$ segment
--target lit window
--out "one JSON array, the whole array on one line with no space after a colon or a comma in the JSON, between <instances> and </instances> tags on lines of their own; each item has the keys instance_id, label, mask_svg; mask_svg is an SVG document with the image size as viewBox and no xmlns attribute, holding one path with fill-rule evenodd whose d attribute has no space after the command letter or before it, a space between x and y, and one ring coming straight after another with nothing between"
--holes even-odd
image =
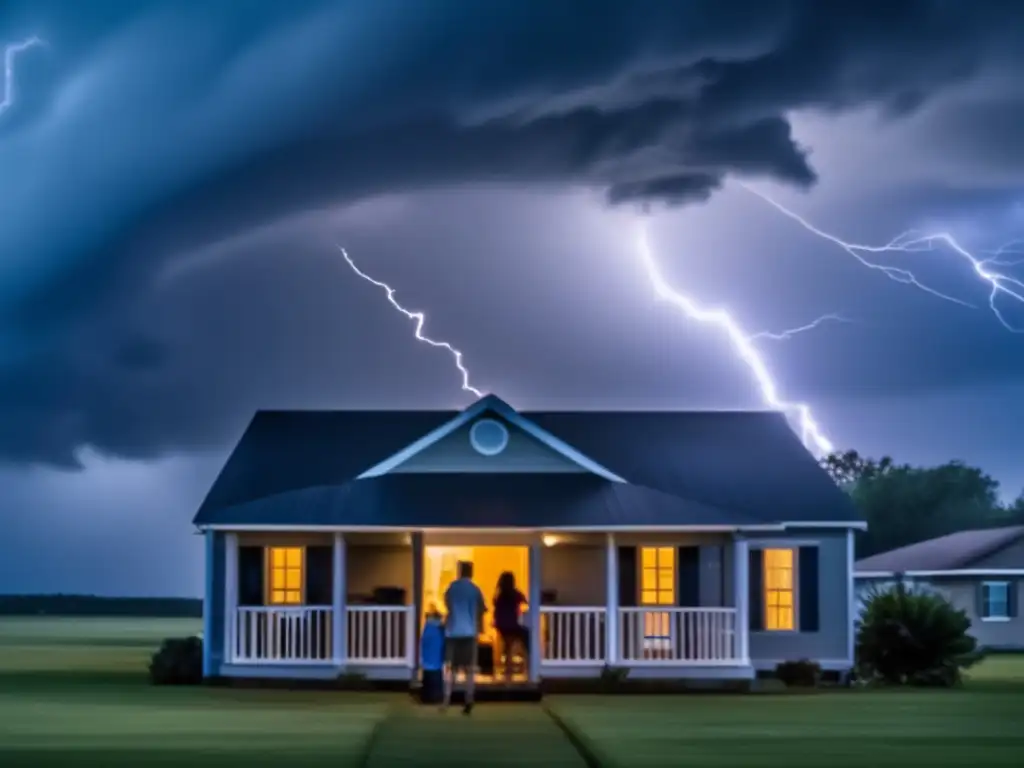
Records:
<instances>
[{"instance_id":1,"label":"lit window","mask_svg":"<svg viewBox=\"0 0 1024 768\"><path fill-rule=\"evenodd\" d=\"M676 550L672 547L642 547L641 552L641 606L674 606L676 601L675 591L676 579ZM668 637L669 633L670 615L666 613L656 613L646 612L644 622L644 635L648 638Z\"/></svg>"},{"instance_id":2,"label":"lit window","mask_svg":"<svg viewBox=\"0 0 1024 768\"><path fill-rule=\"evenodd\" d=\"M982 608L981 619L986 620L1005 620L1009 618L1009 582L982 582Z\"/></svg>"},{"instance_id":3,"label":"lit window","mask_svg":"<svg viewBox=\"0 0 1024 768\"><path fill-rule=\"evenodd\" d=\"M301 604L303 600L303 581L304 551L302 547L269 547L267 551L268 595L268 604L275 605Z\"/></svg>"},{"instance_id":4,"label":"lit window","mask_svg":"<svg viewBox=\"0 0 1024 768\"><path fill-rule=\"evenodd\" d=\"M791 630L795 629L794 612L794 549L765 549L764 553L765 630Z\"/></svg>"}]
</instances>

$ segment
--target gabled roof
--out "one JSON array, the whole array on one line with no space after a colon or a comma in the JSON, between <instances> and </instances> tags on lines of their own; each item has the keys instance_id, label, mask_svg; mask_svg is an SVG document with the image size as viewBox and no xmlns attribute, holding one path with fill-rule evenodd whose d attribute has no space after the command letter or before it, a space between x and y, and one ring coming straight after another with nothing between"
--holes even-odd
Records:
<instances>
[{"instance_id":1,"label":"gabled roof","mask_svg":"<svg viewBox=\"0 0 1024 768\"><path fill-rule=\"evenodd\" d=\"M498 398L490 396L468 408L481 415L491 410L507 420L510 412L533 427L535 436L552 438L558 447L605 469L619 480L730 516L736 523L847 523L861 520L850 501L804 448L781 414L775 412L549 411L517 412ZM254 417L193 520L197 526L239 520L240 511L227 509L270 497L290 507L286 493L332 486L347 486L345 493L367 493L351 483L466 412L446 411L261 411ZM572 483L548 472L536 483ZM404 483L430 482L416 479L385 483L376 487L399 488ZM449 476L470 487L472 474ZM523 475L514 475L515 482L532 482Z\"/></svg>"},{"instance_id":2,"label":"gabled roof","mask_svg":"<svg viewBox=\"0 0 1024 768\"><path fill-rule=\"evenodd\" d=\"M927 540L885 552L857 561L855 569L858 575L907 573L922 572L928 573L970 570L986 557L1024 538L1024 525L999 528L967 530Z\"/></svg>"}]
</instances>

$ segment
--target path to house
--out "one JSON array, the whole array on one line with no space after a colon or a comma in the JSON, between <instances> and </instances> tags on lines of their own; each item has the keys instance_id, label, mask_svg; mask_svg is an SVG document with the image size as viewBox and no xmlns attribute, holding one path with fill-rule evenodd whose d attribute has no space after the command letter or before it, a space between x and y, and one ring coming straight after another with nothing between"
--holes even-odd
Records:
<instances>
[{"instance_id":1,"label":"path to house","mask_svg":"<svg viewBox=\"0 0 1024 768\"><path fill-rule=\"evenodd\" d=\"M411 704L396 706L390 715L379 724L373 737L366 765L370 768L411 764L411 758L419 765L458 766L509 766L538 765L580 768L588 764L552 718L537 704L486 703L478 706L468 718L455 706L443 714L435 707ZM416 745L412 756L410 745Z\"/></svg>"}]
</instances>

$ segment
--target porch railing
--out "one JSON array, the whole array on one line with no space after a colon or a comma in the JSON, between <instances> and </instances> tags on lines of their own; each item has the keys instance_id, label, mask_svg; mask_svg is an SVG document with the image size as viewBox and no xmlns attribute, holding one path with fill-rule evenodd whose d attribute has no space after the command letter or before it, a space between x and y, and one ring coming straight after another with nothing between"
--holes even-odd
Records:
<instances>
[{"instance_id":1,"label":"porch railing","mask_svg":"<svg viewBox=\"0 0 1024 768\"><path fill-rule=\"evenodd\" d=\"M590 665L603 663L606 655L606 609L602 607L577 607L541 606L541 624L542 660L549 663Z\"/></svg>"},{"instance_id":2,"label":"porch railing","mask_svg":"<svg viewBox=\"0 0 1024 768\"><path fill-rule=\"evenodd\" d=\"M415 637L414 610L412 606L361 606L347 606L347 651L348 661L363 664L380 664L413 665L415 661L414 641Z\"/></svg>"},{"instance_id":3,"label":"porch railing","mask_svg":"<svg viewBox=\"0 0 1024 768\"><path fill-rule=\"evenodd\" d=\"M230 657L234 663L263 662L299 663L328 662L332 659L332 609L328 607L298 606L262 606L258 607L239 607L233 616L233 625L229 630Z\"/></svg>"},{"instance_id":4,"label":"porch railing","mask_svg":"<svg viewBox=\"0 0 1024 768\"><path fill-rule=\"evenodd\" d=\"M658 607L621 608L619 623L620 658L624 664L684 664L703 665L730 664L738 661L736 635L736 608L688 608Z\"/></svg>"}]
</instances>

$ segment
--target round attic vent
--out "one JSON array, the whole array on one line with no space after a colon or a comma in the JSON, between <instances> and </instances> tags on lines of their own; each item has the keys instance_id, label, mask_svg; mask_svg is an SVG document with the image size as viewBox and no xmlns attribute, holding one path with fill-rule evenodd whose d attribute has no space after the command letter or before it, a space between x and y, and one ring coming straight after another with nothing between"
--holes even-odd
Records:
<instances>
[{"instance_id":1,"label":"round attic vent","mask_svg":"<svg viewBox=\"0 0 1024 768\"><path fill-rule=\"evenodd\" d=\"M474 449L481 454L487 456L493 456L502 452L508 444L509 436L507 429L498 421L491 419L482 419L473 424L470 430L470 442Z\"/></svg>"}]
</instances>

